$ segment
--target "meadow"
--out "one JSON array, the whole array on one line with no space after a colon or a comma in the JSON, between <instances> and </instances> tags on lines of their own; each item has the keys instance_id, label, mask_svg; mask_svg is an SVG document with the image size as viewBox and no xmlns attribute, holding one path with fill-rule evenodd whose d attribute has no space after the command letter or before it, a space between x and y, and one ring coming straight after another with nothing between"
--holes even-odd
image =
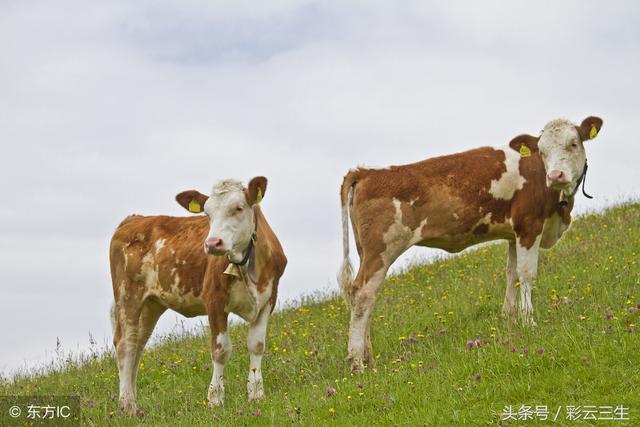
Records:
<instances>
[{"instance_id":1,"label":"meadow","mask_svg":"<svg viewBox=\"0 0 640 427\"><path fill-rule=\"evenodd\" d=\"M387 278L379 294L373 321L373 344L377 366L363 374L352 376L345 358L349 315L339 295L311 295L271 316L263 365L266 399L257 403L247 403L246 392L248 361L245 324L232 327L233 354L225 370L226 406L216 409L207 408L206 393L212 374L208 331L165 336L144 353L138 378L138 403L141 408L137 416L124 416L117 409L118 375L113 353L107 350L77 359L60 360L54 369L20 373L12 380L2 379L0 395L78 395L81 401L83 425L279 425L340 425L361 426L384 425L547 425L556 416L556 425L640 425L640 353L638 343L640 331L640 204L628 202L599 213L578 217L558 245L541 254L538 279L532 295L538 327L530 330L500 318L505 288L506 243L497 243L421 265L415 265ZM625 411L628 421L594 421L589 417L602 417L608 407ZM510 406L516 417L533 419L502 420ZM545 407L549 418L543 421Z\"/></svg>"}]
</instances>

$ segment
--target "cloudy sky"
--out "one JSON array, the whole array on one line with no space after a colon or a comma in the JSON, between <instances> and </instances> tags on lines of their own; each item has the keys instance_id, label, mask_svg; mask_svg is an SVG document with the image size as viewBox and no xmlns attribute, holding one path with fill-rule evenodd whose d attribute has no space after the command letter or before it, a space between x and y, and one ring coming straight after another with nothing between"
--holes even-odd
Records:
<instances>
[{"instance_id":1,"label":"cloudy sky","mask_svg":"<svg viewBox=\"0 0 640 427\"><path fill-rule=\"evenodd\" d=\"M638 193L640 145L637 136L640 125L640 4L635 1L598 2L582 1L499 2L359 1L110 1L106 2L5 0L0 3L0 267L0 372L51 356L58 336L67 350L87 347L89 331L101 342L111 339L108 310L112 295L108 266L108 242L118 222L130 213L183 215L173 195L191 187L207 192L217 179L234 177L247 181L255 175L267 175L270 184L262 206L291 259L279 293L286 300L321 288L337 288L334 278L341 254L338 191L342 176L351 166L400 164L483 145L502 145L521 132L537 134L548 120L562 116L578 122L588 115L600 115L606 122L599 137L587 146L590 168L586 187L597 199L576 199L579 212L600 207ZM160 330L170 330L178 317L165 314ZM428 254L417 249L410 256Z\"/></svg>"}]
</instances>

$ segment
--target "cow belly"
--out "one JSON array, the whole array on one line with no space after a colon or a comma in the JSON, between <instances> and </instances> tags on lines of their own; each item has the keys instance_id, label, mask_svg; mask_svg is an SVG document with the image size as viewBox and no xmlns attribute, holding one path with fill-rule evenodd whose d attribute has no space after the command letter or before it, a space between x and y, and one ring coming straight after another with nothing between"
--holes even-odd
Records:
<instances>
[{"instance_id":1,"label":"cow belly","mask_svg":"<svg viewBox=\"0 0 640 427\"><path fill-rule=\"evenodd\" d=\"M441 249L451 253L457 253L471 246L489 241L505 239L511 240L515 237L513 230L509 224L491 224L488 228L487 232L475 234L471 233L466 233L454 235L445 235L429 238L422 241L416 245L422 246Z\"/></svg>"},{"instance_id":2,"label":"cow belly","mask_svg":"<svg viewBox=\"0 0 640 427\"><path fill-rule=\"evenodd\" d=\"M192 292L185 293L173 292L155 289L151 289L147 294L147 298L154 298L162 305L187 317L193 317L207 314L203 301L198 297L194 296Z\"/></svg>"},{"instance_id":3,"label":"cow belly","mask_svg":"<svg viewBox=\"0 0 640 427\"><path fill-rule=\"evenodd\" d=\"M233 313L239 316L248 322L252 322L256 320L261 310L270 297L272 285L271 282L263 292L258 292L256 285L251 283L245 284L241 279L237 279L229 284L229 299L225 309L228 313Z\"/></svg>"}]
</instances>

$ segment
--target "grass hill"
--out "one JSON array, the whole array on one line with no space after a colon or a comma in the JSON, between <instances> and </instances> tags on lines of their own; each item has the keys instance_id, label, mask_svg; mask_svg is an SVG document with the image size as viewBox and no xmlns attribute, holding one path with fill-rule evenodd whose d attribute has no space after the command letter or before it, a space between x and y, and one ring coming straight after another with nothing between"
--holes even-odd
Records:
<instances>
[{"instance_id":1,"label":"grass hill","mask_svg":"<svg viewBox=\"0 0 640 427\"><path fill-rule=\"evenodd\" d=\"M538 327L532 330L509 324L499 317L505 290L505 244L489 245L461 255L410 268L387 279L379 295L373 319L373 344L378 366L360 376L351 376L345 359L349 316L340 297L306 297L299 306L276 313L270 321L263 367L266 401L249 404L246 400L247 353L245 344L247 329L243 324L232 328L233 355L225 370L226 407L212 410L206 406L206 391L212 376L208 333L197 336L169 336L145 351L138 380L138 403L145 413L133 418L117 413L118 382L116 364L111 352L78 363L70 360L57 369L41 374L24 374L0 385L0 395L58 394L80 396L83 425L252 425L479 425L504 424L500 415L509 404L515 413L523 406L546 406L551 420L560 406L559 425L585 425L596 421L567 421L568 406L595 407L597 417L603 406L625 406L630 421L614 425L640 425L640 335L640 203L626 203L597 214L579 217L557 246L542 253L533 299ZM539 419L512 424L538 425Z\"/></svg>"}]
</instances>

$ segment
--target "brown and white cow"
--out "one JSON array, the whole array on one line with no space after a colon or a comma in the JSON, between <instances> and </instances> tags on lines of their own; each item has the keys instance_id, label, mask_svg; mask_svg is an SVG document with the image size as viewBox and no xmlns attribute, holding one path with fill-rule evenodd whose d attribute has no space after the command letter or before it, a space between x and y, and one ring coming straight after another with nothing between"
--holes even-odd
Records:
<instances>
[{"instance_id":1,"label":"brown and white cow","mask_svg":"<svg viewBox=\"0 0 640 427\"><path fill-rule=\"evenodd\" d=\"M120 382L119 400L122 410L135 413L136 376L143 349L158 319L165 310L171 309L188 317L207 315L211 331L213 376L208 392L209 406L221 406L224 398L223 369L231 354L232 345L226 328L229 313L234 313L250 323L247 343L250 356L250 365L247 388L249 400L260 400L264 395L261 367L268 319L276 303L278 282L284 271L287 261L279 241L267 222L259 206L267 184L266 177L255 177L246 188L237 180L222 180L215 185L209 197L192 189L176 195L177 202L192 213L206 213L195 217L143 216L129 216L120 224L111 241L110 260L114 297L112 316Z\"/></svg>"},{"instance_id":2,"label":"brown and white cow","mask_svg":"<svg viewBox=\"0 0 640 427\"><path fill-rule=\"evenodd\" d=\"M574 196L586 172L586 158L583 142L596 136L603 124L599 117L588 117L578 126L565 119L553 120L545 126L540 136L520 135L503 148L484 147L457 154L433 158L411 164L380 169L356 168L345 175L341 190L344 259L338 278L344 297L351 308L348 353L353 371L361 371L366 363L371 365L370 319L377 291L392 263L411 246L416 245L443 249L449 252L457 252L478 243L499 239L508 239L507 286L503 312L510 317L516 313L515 282L520 281L519 313L525 324L534 325L531 291L537 270L539 248L551 248L570 225ZM360 263L355 280L349 258L349 215L353 229Z\"/></svg>"}]
</instances>

